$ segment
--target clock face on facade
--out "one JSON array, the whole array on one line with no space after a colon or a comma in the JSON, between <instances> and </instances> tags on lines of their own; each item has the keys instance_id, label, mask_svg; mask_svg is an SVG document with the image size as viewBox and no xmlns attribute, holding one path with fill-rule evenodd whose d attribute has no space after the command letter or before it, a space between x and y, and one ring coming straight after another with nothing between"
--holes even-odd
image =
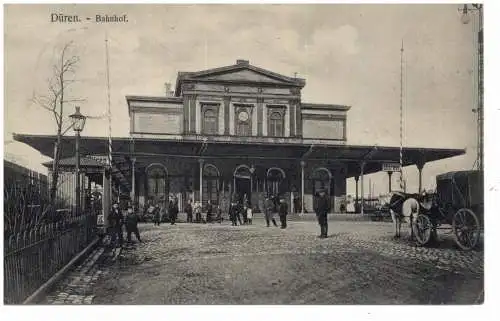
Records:
<instances>
[{"instance_id":1,"label":"clock face on facade","mask_svg":"<svg viewBox=\"0 0 500 321\"><path fill-rule=\"evenodd\" d=\"M247 112L245 111L241 111L240 113L239 111L238 118L239 120L245 122L248 120L249 116Z\"/></svg>"}]
</instances>

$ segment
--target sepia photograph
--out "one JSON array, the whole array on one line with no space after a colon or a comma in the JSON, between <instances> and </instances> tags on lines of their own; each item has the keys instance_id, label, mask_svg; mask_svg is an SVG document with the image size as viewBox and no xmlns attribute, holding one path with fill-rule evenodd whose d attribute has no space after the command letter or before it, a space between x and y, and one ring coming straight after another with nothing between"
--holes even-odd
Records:
<instances>
[{"instance_id":1,"label":"sepia photograph","mask_svg":"<svg viewBox=\"0 0 500 321\"><path fill-rule=\"evenodd\" d=\"M137 4L4 4L4 142L3 147L4 305L383 305L481 305L485 302L484 257L485 196L484 173L483 3L395 3L377 4L335 3L241 4L171 3Z\"/></svg>"}]
</instances>

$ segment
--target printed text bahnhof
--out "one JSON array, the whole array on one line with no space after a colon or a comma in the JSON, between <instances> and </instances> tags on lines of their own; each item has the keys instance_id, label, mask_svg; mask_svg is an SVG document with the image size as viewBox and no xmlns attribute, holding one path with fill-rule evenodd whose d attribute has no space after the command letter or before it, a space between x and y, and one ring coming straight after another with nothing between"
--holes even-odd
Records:
<instances>
[{"instance_id":1,"label":"printed text bahnhof","mask_svg":"<svg viewBox=\"0 0 500 321\"><path fill-rule=\"evenodd\" d=\"M86 17L82 18L81 16L77 15L68 15L62 14L52 13L50 17L50 21L54 23L78 23L85 22L108 23L119 23L128 22L128 18L126 14L117 15L115 14L110 15L106 14L98 14L93 17Z\"/></svg>"}]
</instances>

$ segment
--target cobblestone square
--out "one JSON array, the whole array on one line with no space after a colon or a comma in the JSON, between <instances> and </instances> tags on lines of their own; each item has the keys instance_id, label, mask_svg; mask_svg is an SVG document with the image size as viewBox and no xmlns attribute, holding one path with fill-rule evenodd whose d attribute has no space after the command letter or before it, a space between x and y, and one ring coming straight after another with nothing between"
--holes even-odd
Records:
<instances>
[{"instance_id":1,"label":"cobblestone square","mask_svg":"<svg viewBox=\"0 0 500 321\"><path fill-rule=\"evenodd\" d=\"M444 232L440 244L433 248L416 247L403 236L402 240L392 240L392 224L380 222L354 222L330 221L329 239L317 239L318 227L314 221L292 221L285 230L273 227L266 228L262 219L255 219L253 225L232 227L228 224L180 224L155 227L149 224L139 225L144 243L135 243L107 254L107 259L100 259L81 277L85 284L91 274L96 284L86 285L84 297L61 297L60 292L69 292L63 285L51 296L68 304L280 304L477 304L483 301L483 250L465 252L457 250Z\"/></svg>"}]
</instances>

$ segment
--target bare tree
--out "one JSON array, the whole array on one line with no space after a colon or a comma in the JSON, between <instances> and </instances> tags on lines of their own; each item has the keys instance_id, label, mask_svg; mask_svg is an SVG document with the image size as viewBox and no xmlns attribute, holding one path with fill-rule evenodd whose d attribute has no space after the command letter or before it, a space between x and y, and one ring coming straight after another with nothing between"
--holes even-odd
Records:
<instances>
[{"instance_id":1,"label":"bare tree","mask_svg":"<svg viewBox=\"0 0 500 321\"><path fill-rule=\"evenodd\" d=\"M50 203L49 208L44 211L44 214L55 211L56 199L59 175L59 165L62 152L62 136L71 128L71 124L68 124L68 118L63 117L66 106L70 103L81 102L85 99L72 99L68 97L68 88L76 81L74 77L77 66L80 60L79 56L71 54L71 49L73 45L72 41L65 43L52 67L52 76L47 80L48 86L48 93L45 95L34 95L33 102L51 113L53 117L56 127L56 140L54 144L53 161L51 173L51 178L49 194Z\"/></svg>"}]
</instances>

